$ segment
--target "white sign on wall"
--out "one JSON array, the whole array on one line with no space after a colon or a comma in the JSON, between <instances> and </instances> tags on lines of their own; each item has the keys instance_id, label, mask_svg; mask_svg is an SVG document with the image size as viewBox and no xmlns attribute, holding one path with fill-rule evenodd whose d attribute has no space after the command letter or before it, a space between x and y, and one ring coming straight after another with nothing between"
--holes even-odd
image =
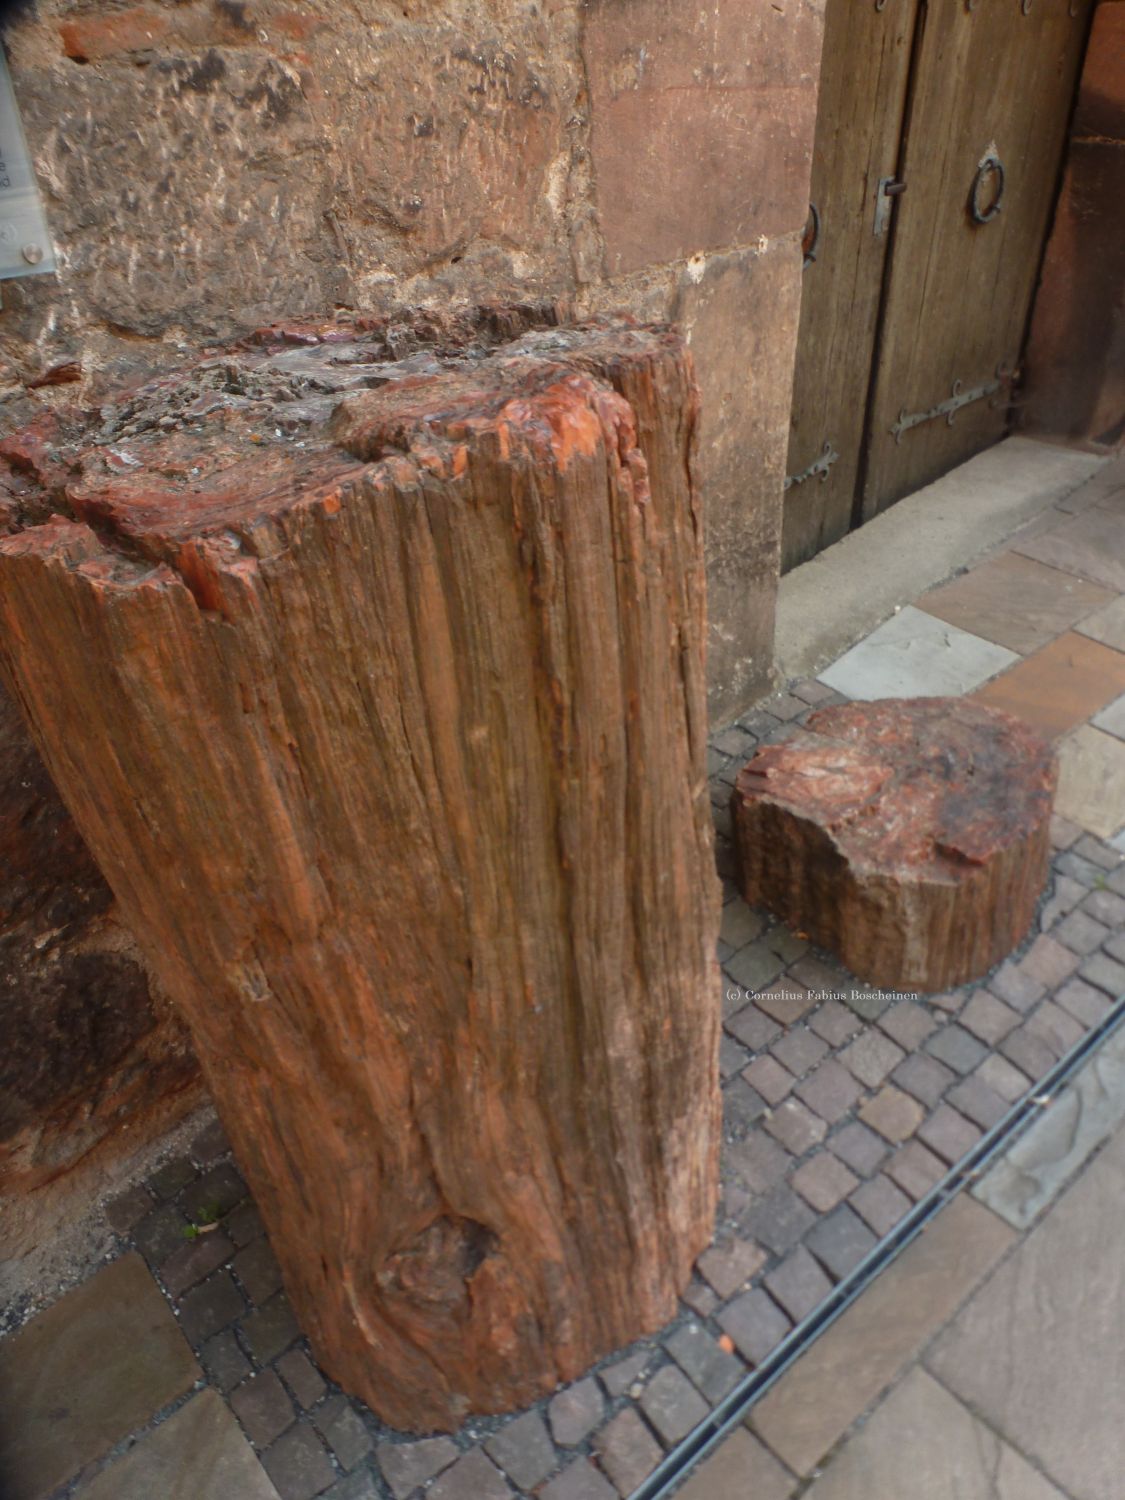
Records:
<instances>
[{"instance_id":1,"label":"white sign on wall","mask_svg":"<svg viewBox=\"0 0 1125 1500\"><path fill-rule=\"evenodd\" d=\"M0 47L0 280L55 271L56 267L54 251L19 115L11 79L3 52Z\"/></svg>"}]
</instances>

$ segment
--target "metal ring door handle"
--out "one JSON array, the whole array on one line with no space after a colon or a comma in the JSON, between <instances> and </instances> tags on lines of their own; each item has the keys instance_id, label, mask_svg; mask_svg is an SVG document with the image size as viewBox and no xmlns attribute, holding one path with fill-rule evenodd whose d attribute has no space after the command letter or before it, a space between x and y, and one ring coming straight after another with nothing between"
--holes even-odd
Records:
<instances>
[{"instance_id":1,"label":"metal ring door handle","mask_svg":"<svg viewBox=\"0 0 1125 1500\"><path fill-rule=\"evenodd\" d=\"M969 200L969 210L974 223L980 225L987 224L1000 213L1005 190L1005 170L999 156L990 152L981 159L974 177ZM987 208L981 207L982 193L986 180L993 175L997 178L993 200Z\"/></svg>"}]
</instances>

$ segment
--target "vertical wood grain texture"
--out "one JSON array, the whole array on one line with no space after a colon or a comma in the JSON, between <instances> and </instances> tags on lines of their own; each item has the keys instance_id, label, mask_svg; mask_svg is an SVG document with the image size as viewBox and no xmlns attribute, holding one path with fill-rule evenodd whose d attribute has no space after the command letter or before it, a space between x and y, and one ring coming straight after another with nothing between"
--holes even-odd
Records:
<instances>
[{"instance_id":1,"label":"vertical wood grain texture","mask_svg":"<svg viewBox=\"0 0 1125 1500\"><path fill-rule=\"evenodd\" d=\"M827 5L811 192L822 222L816 258L804 271L787 473L803 474L830 442L839 456L825 479L815 478L787 489L783 517L783 569L798 565L845 534L849 529L864 437L867 393L875 349L877 316L890 232L873 233L880 181L895 174L902 124L918 0L891 0L879 11L871 0L833 0Z\"/></svg>"},{"instance_id":2,"label":"vertical wood grain texture","mask_svg":"<svg viewBox=\"0 0 1125 1500\"><path fill-rule=\"evenodd\" d=\"M151 963L189 1022L211 1087L271 1234L298 1317L326 1371L398 1428L454 1427L468 1411L500 1411L535 1398L668 1317L713 1224L718 1144L716 897L705 772L701 515L689 468L697 406L689 358L671 333L607 327L543 335L349 397L295 449L269 415L224 412L57 459L33 439L7 447L16 465L52 478L55 516L0 541L0 657L58 784Z\"/></svg>"},{"instance_id":3,"label":"vertical wood grain texture","mask_svg":"<svg viewBox=\"0 0 1125 1500\"><path fill-rule=\"evenodd\" d=\"M913 428L897 444L891 430L900 414L927 411L950 396L955 380L969 390L996 378L998 368L1016 369L1055 193L1070 108L1087 27L1090 0L1074 5L1037 1L1025 14L1020 0L979 0L971 11L962 0L928 0L906 131L904 174L909 188L899 204L872 414L863 506L865 519L1002 437L1007 425L1007 388L958 412L951 425L941 418ZM967 206L978 163L991 148L1005 165L1006 185L1001 212L988 224L973 224Z\"/></svg>"}]
</instances>

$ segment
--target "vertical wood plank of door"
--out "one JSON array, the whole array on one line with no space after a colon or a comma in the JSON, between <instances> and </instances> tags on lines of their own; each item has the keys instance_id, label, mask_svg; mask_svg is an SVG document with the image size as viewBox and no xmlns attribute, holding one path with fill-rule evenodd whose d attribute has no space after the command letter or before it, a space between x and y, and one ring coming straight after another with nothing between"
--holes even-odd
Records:
<instances>
[{"instance_id":1,"label":"vertical wood plank of door","mask_svg":"<svg viewBox=\"0 0 1125 1500\"><path fill-rule=\"evenodd\" d=\"M907 120L903 161L907 190L900 204L890 262L863 486L864 520L1004 436L1010 385L1003 375L1017 366L1042 249L1050 218L1091 0L974 0L927 0ZM986 223L974 223L969 206L978 167L992 153L1004 166L1002 209ZM903 426L958 395L970 395L1000 380L999 388L948 413ZM997 187L997 173L983 172L979 208L987 212Z\"/></svg>"},{"instance_id":2,"label":"vertical wood plank of door","mask_svg":"<svg viewBox=\"0 0 1125 1500\"><path fill-rule=\"evenodd\" d=\"M783 569L800 563L843 535L851 524L888 233L874 233L876 204L881 180L893 176L900 141L917 0L828 0L811 192L821 220L815 260L805 267L783 522ZM838 456L820 473L811 470L834 454Z\"/></svg>"}]
</instances>

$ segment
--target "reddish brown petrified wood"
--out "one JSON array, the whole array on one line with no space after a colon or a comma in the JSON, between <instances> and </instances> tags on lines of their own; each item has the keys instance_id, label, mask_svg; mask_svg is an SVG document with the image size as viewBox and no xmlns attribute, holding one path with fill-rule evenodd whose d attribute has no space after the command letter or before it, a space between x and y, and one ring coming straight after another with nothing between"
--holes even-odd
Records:
<instances>
[{"instance_id":1,"label":"reddish brown petrified wood","mask_svg":"<svg viewBox=\"0 0 1125 1500\"><path fill-rule=\"evenodd\" d=\"M190 1024L207 1077L266 1220L298 1315L327 1371L397 1427L426 1430L530 1401L668 1317L711 1228L718 1171L716 900L705 771L701 519L689 467L697 404L688 355L672 333L608 325L534 332L491 350L473 331L444 350L402 330L296 330L202 362L102 410L96 430L66 414L8 443L7 507L22 529L0 541L0 657L56 780L150 961Z\"/></svg>"},{"instance_id":2,"label":"reddish brown petrified wood","mask_svg":"<svg viewBox=\"0 0 1125 1500\"><path fill-rule=\"evenodd\" d=\"M934 992L958 985L989 970L1025 937L1046 879L1049 855L1048 827L1057 774L1054 753L1043 740L1017 718L967 701L919 698L855 703L821 710L791 740L761 749L738 776L732 801L743 893L750 905L763 906L837 955L854 974L875 984Z\"/></svg>"}]
</instances>

